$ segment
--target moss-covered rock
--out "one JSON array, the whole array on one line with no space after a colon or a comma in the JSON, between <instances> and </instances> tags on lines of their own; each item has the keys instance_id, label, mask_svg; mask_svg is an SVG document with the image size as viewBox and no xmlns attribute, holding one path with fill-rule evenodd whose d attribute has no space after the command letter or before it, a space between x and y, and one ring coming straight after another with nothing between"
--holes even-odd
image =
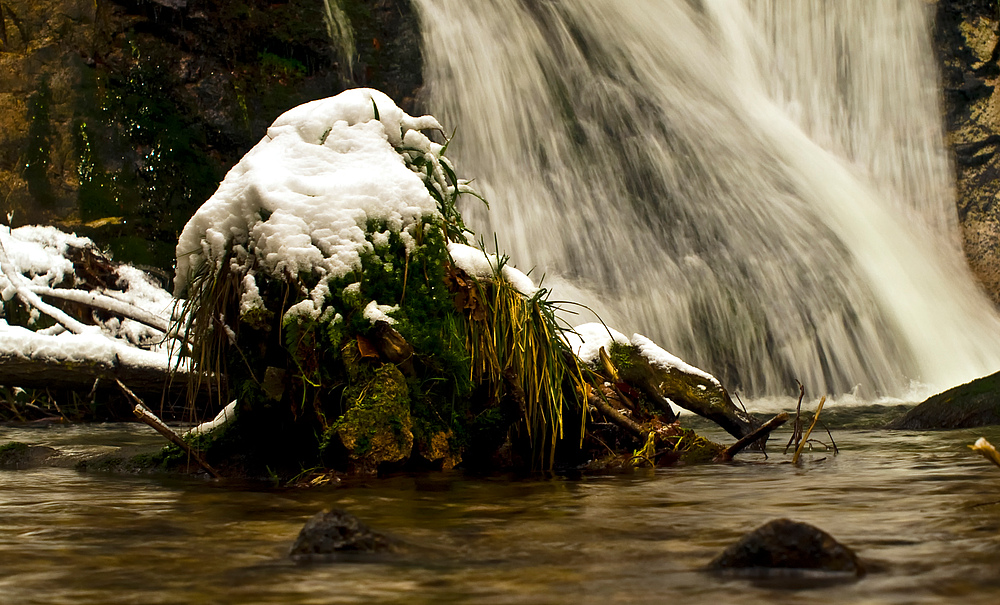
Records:
<instances>
[{"instance_id":1,"label":"moss-covered rock","mask_svg":"<svg viewBox=\"0 0 1000 605\"><path fill-rule=\"evenodd\" d=\"M953 388L929 398L899 418L889 423L886 428L915 430L968 428L1000 424L1000 372Z\"/></svg>"},{"instance_id":2,"label":"moss-covered rock","mask_svg":"<svg viewBox=\"0 0 1000 605\"><path fill-rule=\"evenodd\" d=\"M17 470L36 467L44 464L53 458L59 456L59 452L53 448L46 446L36 446L14 441L0 446L0 469Z\"/></svg>"},{"instance_id":3,"label":"moss-covered rock","mask_svg":"<svg viewBox=\"0 0 1000 605\"><path fill-rule=\"evenodd\" d=\"M401 465L410 458L414 443L410 405L409 390L405 379L397 367L391 364L382 364L368 383L348 389L348 409L328 430L324 437L325 451L330 452L337 444L346 453L349 468L358 472L375 472L382 468Z\"/></svg>"}]
</instances>

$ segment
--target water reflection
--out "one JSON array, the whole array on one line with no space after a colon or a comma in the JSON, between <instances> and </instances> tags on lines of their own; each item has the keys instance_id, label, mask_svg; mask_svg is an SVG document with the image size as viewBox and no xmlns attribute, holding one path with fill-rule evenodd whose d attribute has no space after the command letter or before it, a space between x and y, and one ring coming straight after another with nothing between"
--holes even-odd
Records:
<instances>
[{"instance_id":1,"label":"water reflection","mask_svg":"<svg viewBox=\"0 0 1000 605\"><path fill-rule=\"evenodd\" d=\"M441 603L474 601L488 603L689 603L722 602L761 603L880 603L995 602L1000 594L1000 566L996 561L1000 523L1000 473L966 448L981 432L926 433L841 431L836 434L841 456L814 453L797 469L780 452L734 464L640 471L628 476L565 478L469 478L459 473L350 482L341 488L294 490L193 480L113 476L56 468L0 472L0 603ZM806 590L784 590L702 573L698 570L728 544L763 522L782 515L814 523L856 549L873 571L859 582ZM293 565L283 557L304 521L315 511L341 507L412 545L407 554L328 565ZM58 427L28 433L3 427L0 440L16 438L85 449L108 447L113 439L145 440L132 426L93 429ZM981 434L1000 441L1000 429L991 429Z\"/></svg>"}]
</instances>

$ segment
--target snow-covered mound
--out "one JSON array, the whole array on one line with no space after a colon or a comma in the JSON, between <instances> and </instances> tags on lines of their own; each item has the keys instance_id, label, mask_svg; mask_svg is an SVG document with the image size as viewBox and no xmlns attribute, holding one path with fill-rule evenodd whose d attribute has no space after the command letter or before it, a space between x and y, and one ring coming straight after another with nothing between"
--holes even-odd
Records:
<instances>
[{"instance_id":1,"label":"snow-covered mound","mask_svg":"<svg viewBox=\"0 0 1000 605\"><path fill-rule=\"evenodd\" d=\"M440 160L442 148L418 131L441 128L434 117L411 117L397 107L387 95L372 89L352 89L334 97L306 103L281 115L268 130L266 135L227 175L215 194L199 209L185 227L178 241L175 293L182 296L199 270L218 270L231 252L233 267L245 275L243 309L258 303L251 268L277 278L309 274L319 283L309 297L321 308L327 281L361 268L361 253L373 249L365 231L373 219L384 223L388 230L399 234L409 249L422 218L441 215L425 183L427 177L409 167L402 154L425 155L429 161Z\"/></svg>"}]
</instances>

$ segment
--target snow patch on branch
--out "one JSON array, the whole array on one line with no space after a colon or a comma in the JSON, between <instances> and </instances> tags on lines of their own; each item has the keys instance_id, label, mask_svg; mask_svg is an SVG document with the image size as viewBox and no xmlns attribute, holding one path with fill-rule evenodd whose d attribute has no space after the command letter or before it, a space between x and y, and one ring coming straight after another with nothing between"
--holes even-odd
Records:
<instances>
[{"instance_id":1,"label":"snow patch on branch","mask_svg":"<svg viewBox=\"0 0 1000 605\"><path fill-rule=\"evenodd\" d=\"M675 369L683 373L700 377L721 388L721 383L712 375L683 361L679 358L663 349L646 337L637 333L632 336L631 343L650 364L665 370Z\"/></svg>"},{"instance_id":2,"label":"snow patch on branch","mask_svg":"<svg viewBox=\"0 0 1000 605\"><path fill-rule=\"evenodd\" d=\"M599 351L602 347L610 354L611 346L615 342L627 346L631 344L629 340L625 335L598 322L593 322L576 326L572 331L564 334L567 343L578 359L585 363L592 364L600 360Z\"/></svg>"},{"instance_id":3,"label":"snow patch on branch","mask_svg":"<svg viewBox=\"0 0 1000 605\"><path fill-rule=\"evenodd\" d=\"M173 369L176 363L167 353L159 351L148 351L134 347L121 340L113 340L100 333L74 334L67 332L57 335L40 334L19 326L12 326L0 318L0 357L18 357L30 360L43 360L56 363L76 364L81 363L94 363L109 367L124 366L134 368L150 368L166 373ZM182 363L181 372L186 367Z\"/></svg>"}]
</instances>

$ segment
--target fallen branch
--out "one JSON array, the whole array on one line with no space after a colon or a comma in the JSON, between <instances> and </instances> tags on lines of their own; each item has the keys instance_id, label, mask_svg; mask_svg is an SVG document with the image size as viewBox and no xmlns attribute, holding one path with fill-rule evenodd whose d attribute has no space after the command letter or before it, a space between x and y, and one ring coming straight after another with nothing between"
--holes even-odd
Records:
<instances>
[{"instance_id":1,"label":"fallen branch","mask_svg":"<svg viewBox=\"0 0 1000 605\"><path fill-rule=\"evenodd\" d=\"M42 301L39 296L31 291L28 281L12 264L7 254L1 237L0 240L0 270L16 290L17 295L29 308L33 307L50 317L70 331L76 334L82 334L88 332L88 327L68 315L64 312ZM95 330L98 328L89 328Z\"/></svg>"},{"instance_id":2,"label":"fallen branch","mask_svg":"<svg viewBox=\"0 0 1000 605\"><path fill-rule=\"evenodd\" d=\"M119 315L160 331L166 333L170 330L170 322L136 306L100 293L78 290L31 285L27 288L33 293L38 295L78 303L96 309Z\"/></svg>"},{"instance_id":3,"label":"fallen branch","mask_svg":"<svg viewBox=\"0 0 1000 605\"><path fill-rule=\"evenodd\" d=\"M603 415L611 422L617 425L631 434L636 437L645 439L647 431L643 430L640 425L625 416L606 402L600 395L590 392L587 397L589 403L595 407Z\"/></svg>"},{"instance_id":4,"label":"fallen branch","mask_svg":"<svg viewBox=\"0 0 1000 605\"><path fill-rule=\"evenodd\" d=\"M728 448L717 457L715 461L722 462L731 461L733 457L744 449L762 438L766 438L771 432L788 421L790 415L786 412L781 412L746 436L742 438Z\"/></svg>"},{"instance_id":5,"label":"fallen branch","mask_svg":"<svg viewBox=\"0 0 1000 605\"><path fill-rule=\"evenodd\" d=\"M124 393L135 402L134 412L137 418L153 428L167 439L182 449L206 471L215 478L223 477L192 447L164 423L150 410L144 404L133 392L120 381L116 379L117 384Z\"/></svg>"},{"instance_id":6,"label":"fallen branch","mask_svg":"<svg viewBox=\"0 0 1000 605\"><path fill-rule=\"evenodd\" d=\"M818 421L819 417L824 405L826 398L824 395L820 400L813 419L809 427L798 446L793 457L792 463L797 464L801 453Z\"/></svg>"}]
</instances>

